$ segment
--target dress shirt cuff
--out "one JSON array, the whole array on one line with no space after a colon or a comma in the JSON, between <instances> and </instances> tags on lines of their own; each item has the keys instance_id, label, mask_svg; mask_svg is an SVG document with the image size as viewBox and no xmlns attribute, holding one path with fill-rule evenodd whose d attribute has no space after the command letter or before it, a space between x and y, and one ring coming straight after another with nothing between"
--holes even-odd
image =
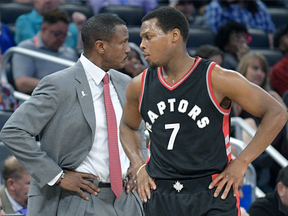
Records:
<instances>
[{"instance_id":1,"label":"dress shirt cuff","mask_svg":"<svg viewBox=\"0 0 288 216\"><path fill-rule=\"evenodd\" d=\"M57 181L60 177L62 175L63 171L62 170L59 174L46 184L50 185L48 186L53 186Z\"/></svg>"}]
</instances>

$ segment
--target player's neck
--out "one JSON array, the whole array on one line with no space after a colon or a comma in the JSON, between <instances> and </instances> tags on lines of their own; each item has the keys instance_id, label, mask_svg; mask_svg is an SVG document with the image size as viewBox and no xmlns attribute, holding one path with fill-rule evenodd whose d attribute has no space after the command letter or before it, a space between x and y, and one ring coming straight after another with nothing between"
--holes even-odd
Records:
<instances>
[{"instance_id":1,"label":"player's neck","mask_svg":"<svg viewBox=\"0 0 288 216\"><path fill-rule=\"evenodd\" d=\"M195 59L190 57L189 58L185 58L185 59L186 60L177 62L177 64L169 65L171 64L162 67L162 73L163 77L168 83L173 85L174 84L180 80L192 67L194 65Z\"/></svg>"}]
</instances>

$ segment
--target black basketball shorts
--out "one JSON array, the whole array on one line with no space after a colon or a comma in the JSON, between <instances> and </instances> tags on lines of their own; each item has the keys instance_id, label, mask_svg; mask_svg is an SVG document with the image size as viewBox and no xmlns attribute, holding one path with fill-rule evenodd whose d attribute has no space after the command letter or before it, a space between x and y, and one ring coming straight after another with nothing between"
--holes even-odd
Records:
<instances>
[{"instance_id":1,"label":"black basketball shorts","mask_svg":"<svg viewBox=\"0 0 288 216\"><path fill-rule=\"evenodd\" d=\"M233 195L233 189L230 190L225 200L220 198L224 189L222 191L216 198L213 195L216 189L216 186L212 189L208 189L209 184L212 182L212 176L202 178L187 180L164 180L156 179L155 182L157 186L156 190L151 189L151 197L144 205L145 215L148 216L240 216L240 207L239 196L235 197Z\"/></svg>"}]
</instances>

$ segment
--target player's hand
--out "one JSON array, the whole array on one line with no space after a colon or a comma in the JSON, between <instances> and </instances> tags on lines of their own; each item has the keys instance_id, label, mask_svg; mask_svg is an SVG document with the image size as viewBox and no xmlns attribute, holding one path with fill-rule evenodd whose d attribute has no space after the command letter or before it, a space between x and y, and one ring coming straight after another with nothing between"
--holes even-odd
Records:
<instances>
[{"instance_id":1,"label":"player's hand","mask_svg":"<svg viewBox=\"0 0 288 216\"><path fill-rule=\"evenodd\" d=\"M225 189L221 196L221 199L226 199L227 195L230 190L232 185L234 185L234 188L233 195L236 196L238 192L238 188L239 184L245 173L247 168L248 167L236 159L232 161L231 162L222 173L221 173L213 180L209 186L209 189L211 189L216 185L219 183L214 193L214 197L216 197L219 195L223 188L225 188Z\"/></svg>"},{"instance_id":2,"label":"player's hand","mask_svg":"<svg viewBox=\"0 0 288 216\"><path fill-rule=\"evenodd\" d=\"M156 185L152 178L150 177L146 171L146 167L143 167L138 174L137 179L138 188L138 192L142 201L147 202L147 199L150 199L151 193L150 188L151 186L153 190L156 190Z\"/></svg>"},{"instance_id":3,"label":"player's hand","mask_svg":"<svg viewBox=\"0 0 288 216\"><path fill-rule=\"evenodd\" d=\"M129 193L131 191L133 193L137 190L137 186L136 179L137 179L135 170L131 164L130 165L129 169L128 167L126 178L127 176L129 180L126 188L126 193Z\"/></svg>"},{"instance_id":4,"label":"player's hand","mask_svg":"<svg viewBox=\"0 0 288 216\"><path fill-rule=\"evenodd\" d=\"M61 182L59 186L67 190L73 191L78 193L83 199L88 200L90 200L89 199L85 193L84 194L83 190L89 192L90 194L97 195L97 194L100 190L97 186L90 181L84 179L84 178L89 179L100 180L100 178L91 174L89 174L65 170L65 175Z\"/></svg>"}]
</instances>

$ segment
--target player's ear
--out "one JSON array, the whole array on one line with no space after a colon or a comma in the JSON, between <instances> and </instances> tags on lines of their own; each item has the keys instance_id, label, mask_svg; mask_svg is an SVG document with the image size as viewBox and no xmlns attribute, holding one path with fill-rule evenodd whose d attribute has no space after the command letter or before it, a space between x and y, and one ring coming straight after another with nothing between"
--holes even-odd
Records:
<instances>
[{"instance_id":1,"label":"player's ear","mask_svg":"<svg viewBox=\"0 0 288 216\"><path fill-rule=\"evenodd\" d=\"M180 39L181 36L182 38L180 30L176 28L175 29L171 31L172 42L174 42L174 43Z\"/></svg>"}]
</instances>

